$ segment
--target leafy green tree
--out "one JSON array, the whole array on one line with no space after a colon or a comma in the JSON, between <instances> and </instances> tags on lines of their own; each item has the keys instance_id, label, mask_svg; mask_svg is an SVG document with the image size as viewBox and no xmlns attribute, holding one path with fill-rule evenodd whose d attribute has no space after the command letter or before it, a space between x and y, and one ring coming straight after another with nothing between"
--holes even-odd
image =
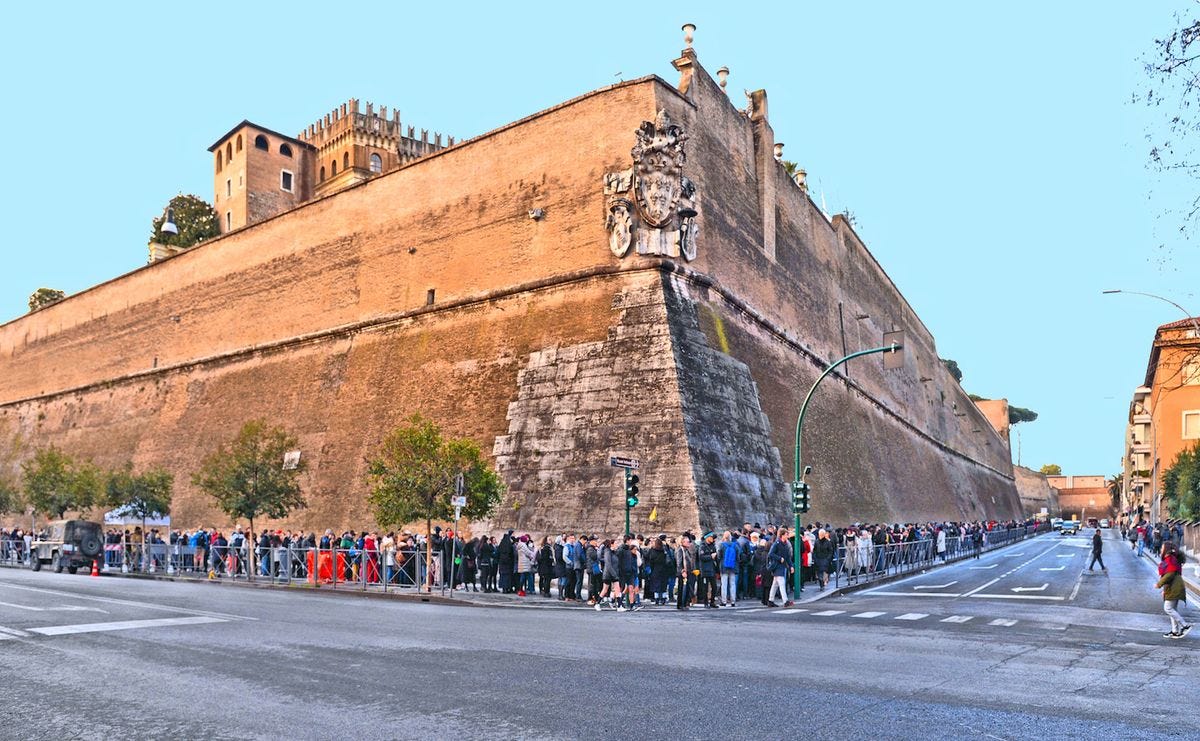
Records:
<instances>
[{"instance_id":1,"label":"leafy green tree","mask_svg":"<svg viewBox=\"0 0 1200 741\"><path fill-rule=\"evenodd\" d=\"M37 450L31 458L22 464L22 483L26 499L35 509L53 519L61 519L67 510L78 511L86 510L102 499L104 476L100 469L89 461L77 462L67 454L52 446Z\"/></svg>"},{"instance_id":2,"label":"leafy green tree","mask_svg":"<svg viewBox=\"0 0 1200 741\"><path fill-rule=\"evenodd\" d=\"M1040 469L1040 473L1049 476L1058 476L1062 475L1062 468L1057 464L1045 464Z\"/></svg>"},{"instance_id":3,"label":"leafy green tree","mask_svg":"<svg viewBox=\"0 0 1200 741\"><path fill-rule=\"evenodd\" d=\"M14 513L22 511L24 505L19 486L17 484L10 475L6 472L0 472L0 514Z\"/></svg>"},{"instance_id":4,"label":"leafy green tree","mask_svg":"<svg viewBox=\"0 0 1200 741\"><path fill-rule=\"evenodd\" d=\"M166 515L170 513L174 479L173 475L161 468L155 468L139 474L134 473L131 461L120 469L111 473L106 480L106 501L109 506L114 507L116 512L124 516L136 517L142 521L142 532L146 533L146 520L155 515Z\"/></svg>"},{"instance_id":5,"label":"leafy green tree","mask_svg":"<svg viewBox=\"0 0 1200 741\"><path fill-rule=\"evenodd\" d=\"M178 229L178 235L163 234L161 230L164 222L164 215L159 215L152 220L151 242L181 247L190 247L220 234L219 219L217 212L209 203L194 195L185 195L181 194L171 199L167 207L173 210L175 224Z\"/></svg>"},{"instance_id":6,"label":"leafy green tree","mask_svg":"<svg viewBox=\"0 0 1200 741\"><path fill-rule=\"evenodd\" d=\"M16 473L18 469L17 462L23 448L23 442L19 434L6 435L7 424L4 431L0 431L0 514L22 512L25 505L22 494L20 481Z\"/></svg>"},{"instance_id":7,"label":"leafy green tree","mask_svg":"<svg viewBox=\"0 0 1200 741\"><path fill-rule=\"evenodd\" d=\"M291 467L284 466L285 453L299 448L298 440L280 427L268 427L264 420L253 420L245 423L233 441L223 445L203 459L199 471L192 476L193 484L215 499L220 509L233 518L248 519L252 538L254 531L254 521L256 517L282 518L292 511L305 506L298 478L307 469L303 459ZM252 562L254 549L249 548ZM249 566L253 574L253 562Z\"/></svg>"},{"instance_id":8,"label":"leafy green tree","mask_svg":"<svg viewBox=\"0 0 1200 741\"><path fill-rule=\"evenodd\" d=\"M1013 425L1024 422L1030 422L1035 421L1038 417L1038 413L1026 408L1019 407L1010 405L1008 409L1009 424Z\"/></svg>"},{"instance_id":9,"label":"leafy green tree","mask_svg":"<svg viewBox=\"0 0 1200 741\"><path fill-rule=\"evenodd\" d=\"M941 361L944 366L955 379L955 380L961 384L963 375L959 366L955 360L942 358Z\"/></svg>"},{"instance_id":10,"label":"leafy green tree","mask_svg":"<svg viewBox=\"0 0 1200 741\"><path fill-rule=\"evenodd\" d=\"M30 295L28 302L30 312L33 312L62 300L65 298L65 293L61 290L42 287L38 289Z\"/></svg>"},{"instance_id":11,"label":"leafy green tree","mask_svg":"<svg viewBox=\"0 0 1200 741\"><path fill-rule=\"evenodd\" d=\"M1193 520L1200 518L1200 441L1191 447L1185 449L1178 454L1171 466L1163 472L1163 490L1172 516L1180 519Z\"/></svg>"},{"instance_id":12,"label":"leafy green tree","mask_svg":"<svg viewBox=\"0 0 1200 741\"><path fill-rule=\"evenodd\" d=\"M457 476L462 473L464 480L463 494L468 502L462 513L474 520L488 517L502 497L503 485L476 444L468 438L446 438L436 423L417 414L385 437L374 456L368 460L367 478L371 489L368 499L380 528L389 528L420 520L425 520L427 540L427 567L432 558L432 520L450 520L454 509L451 503Z\"/></svg>"}]
</instances>

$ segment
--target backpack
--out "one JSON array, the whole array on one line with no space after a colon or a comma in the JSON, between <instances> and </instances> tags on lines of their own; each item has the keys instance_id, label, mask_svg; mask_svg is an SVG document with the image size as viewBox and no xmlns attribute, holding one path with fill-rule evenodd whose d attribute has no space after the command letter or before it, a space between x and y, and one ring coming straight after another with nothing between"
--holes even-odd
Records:
<instances>
[{"instance_id":1,"label":"backpack","mask_svg":"<svg viewBox=\"0 0 1200 741\"><path fill-rule=\"evenodd\" d=\"M668 545L664 547L665 560L665 564L667 568L667 573L671 574L675 572L676 562L675 552L673 548Z\"/></svg>"}]
</instances>

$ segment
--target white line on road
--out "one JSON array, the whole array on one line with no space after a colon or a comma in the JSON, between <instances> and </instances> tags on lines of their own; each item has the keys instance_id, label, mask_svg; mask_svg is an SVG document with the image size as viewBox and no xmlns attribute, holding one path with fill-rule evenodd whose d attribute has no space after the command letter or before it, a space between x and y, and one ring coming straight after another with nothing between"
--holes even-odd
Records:
<instances>
[{"instance_id":1,"label":"white line on road","mask_svg":"<svg viewBox=\"0 0 1200 741\"><path fill-rule=\"evenodd\" d=\"M48 594L75 599L130 606L146 610L154 610L239 620L258 620L257 618L209 611L150 604L146 602L120 599L107 597L91 596L56 590L23 586L7 583L0 583L0 587L32 592Z\"/></svg>"},{"instance_id":2,"label":"white line on road","mask_svg":"<svg viewBox=\"0 0 1200 741\"><path fill-rule=\"evenodd\" d=\"M842 614L846 611L840 610L826 610L826 611L811 613L815 616L833 616Z\"/></svg>"},{"instance_id":3,"label":"white line on road","mask_svg":"<svg viewBox=\"0 0 1200 741\"><path fill-rule=\"evenodd\" d=\"M223 619L201 616L169 618L98 623L30 628L29 632L50 636L135 629L142 628L205 624L227 622Z\"/></svg>"},{"instance_id":4,"label":"white line on road","mask_svg":"<svg viewBox=\"0 0 1200 741\"><path fill-rule=\"evenodd\" d=\"M928 614L918 613L907 613L894 618L897 620L913 621L922 619L929 616Z\"/></svg>"},{"instance_id":5,"label":"white line on road","mask_svg":"<svg viewBox=\"0 0 1200 741\"><path fill-rule=\"evenodd\" d=\"M1077 579L1073 589L1069 597L1069 601L1074 601L1080 589L1082 581L1082 570Z\"/></svg>"},{"instance_id":6,"label":"white line on road","mask_svg":"<svg viewBox=\"0 0 1200 741\"><path fill-rule=\"evenodd\" d=\"M1018 557L1024 555L1024 552L1016 552L1018 553L1013 553L1005 554L1005 557Z\"/></svg>"},{"instance_id":7,"label":"white line on road","mask_svg":"<svg viewBox=\"0 0 1200 741\"><path fill-rule=\"evenodd\" d=\"M1066 568L1064 564L1063 566L1056 567L1041 567L1039 570L1043 572L1052 571L1062 571Z\"/></svg>"},{"instance_id":8,"label":"white line on road","mask_svg":"<svg viewBox=\"0 0 1200 741\"><path fill-rule=\"evenodd\" d=\"M878 617L887 613L883 612L875 611L862 612L864 613L855 614L850 617L857 618L868 619Z\"/></svg>"},{"instance_id":9,"label":"white line on road","mask_svg":"<svg viewBox=\"0 0 1200 741\"><path fill-rule=\"evenodd\" d=\"M939 622L948 623L965 623L973 619L973 616L965 616L955 615L943 619Z\"/></svg>"},{"instance_id":10,"label":"white line on road","mask_svg":"<svg viewBox=\"0 0 1200 741\"><path fill-rule=\"evenodd\" d=\"M947 588L959 582L956 580L945 584L939 585L918 585L913 587L914 590L933 589L942 589Z\"/></svg>"},{"instance_id":11,"label":"white line on road","mask_svg":"<svg viewBox=\"0 0 1200 741\"><path fill-rule=\"evenodd\" d=\"M1039 587L1021 587L1011 588L1011 591L1016 592L1041 592L1045 591L1048 587L1050 583L1045 583Z\"/></svg>"},{"instance_id":12,"label":"white line on road","mask_svg":"<svg viewBox=\"0 0 1200 741\"><path fill-rule=\"evenodd\" d=\"M791 609L786 609L774 611L772 614L784 615L805 612L808 610L804 608L789 608Z\"/></svg>"},{"instance_id":13,"label":"white line on road","mask_svg":"<svg viewBox=\"0 0 1200 741\"><path fill-rule=\"evenodd\" d=\"M99 608L79 606L38 607L5 602L0 601L0 606L15 608L30 611L42 612L51 611L90 611L104 613L108 612Z\"/></svg>"},{"instance_id":14,"label":"white line on road","mask_svg":"<svg viewBox=\"0 0 1200 741\"><path fill-rule=\"evenodd\" d=\"M1020 594L974 594L972 598L1009 599L1038 600L1063 601L1067 598L1060 596L1048 596Z\"/></svg>"},{"instance_id":15,"label":"white line on road","mask_svg":"<svg viewBox=\"0 0 1200 741\"><path fill-rule=\"evenodd\" d=\"M979 587L964 594L964 596L970 596L984 590L985 589L1000 580L1001 577L997 577Z\"/></svg>"},{"instance_id":16,"label":"white line on road","mask_svg":"<svg viewBox=\"0 0 1200 741\"><path fill-rule=\"evenodd\" d=\"M913 592L903 592L889 591L871 590L868 594L875 595L890 596L913 597L957 598L963 596L961 593L935 593Z\"/></svg>"},{"instance_id":17,"label":"white line on road","mask_svg":"<svg viewBox=\"0 0 1200 741\"><path fill-rule=\"evenodd\" d=\"M987 623L992 626L1010 627L1016 624L1018 620L1010 619L995 619Z\"/></svg>"},{"instance_id":18,"label":"white line on road","mask_svg":"<svg viewBox=\"0 0 1200 741\"><path fill-rule=\"evenodd\" d=\"M1060 558L1073 558L1077 555L1073 553L1069 554L1058 554L1057 557Z\"/></svg>"},{"instance_id":19,"label":"white line on road","mask_svg":"<svg viewBox=\"0 0 1200 741\"><path fill-rule=\"evenodd\" d=\"M30 634L22 630L4 627L5 626L0 626L0 635L11 637L28 637Z\"/></svg>"},{"instance_id":20,"label":"white line on road","mask_svg":"<svg viewBox=\"0 0 1200 741\"><path fill-rule=\"evenodd\" d=\"M971 570L986 570L996 568L999 564L992 564L987 566L977 566L967 567Z\"/></svg>"}]
</instances>

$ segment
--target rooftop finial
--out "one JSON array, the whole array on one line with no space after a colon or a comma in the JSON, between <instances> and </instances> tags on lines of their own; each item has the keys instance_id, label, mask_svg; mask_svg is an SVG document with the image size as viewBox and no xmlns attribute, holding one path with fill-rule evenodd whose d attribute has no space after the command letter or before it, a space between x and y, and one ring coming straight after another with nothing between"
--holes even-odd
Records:
<instances>
[{"instance_id":1,"label":"rooftop finial","mask_svg":"<svg viewBox=\"0 0 1200 741\"><path fill-rule=\"evenodd\" d=\"M682 27L684 34L684 40L687 49L692 49L693 42L696 29L696 25L692 23L685 23Z\"/></svg>"},{"instance_id":2,"label":"rooftop finial","mask_svg":"<svg viewBox=\"0 0 1200 741\"><path fill-rule=\"evenodd\" d=\"M717 70L717 74L719 81L720 89L728 94L726 89L728 78L730 71L727 66L723 66Z\"/></svg>"}]
</instances>

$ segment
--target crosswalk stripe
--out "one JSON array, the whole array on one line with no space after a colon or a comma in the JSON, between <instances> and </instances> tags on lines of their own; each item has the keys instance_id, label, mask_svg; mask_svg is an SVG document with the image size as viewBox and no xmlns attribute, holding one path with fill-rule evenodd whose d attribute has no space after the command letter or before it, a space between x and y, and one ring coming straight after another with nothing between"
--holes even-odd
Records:
<instances>
[{"instance_id":1,"label":"crosswalk stripe","mask_svg":"<svg viewBox=\"0 0 1200 741\"><path fill-rule=\"evenodd\" d=\"M872 611L860 613L851 616L854 618L862 618L866 619L878 617L887 613L884 612Z\"/></svg>"},{"instance_id":2,"label":"crosswalk stripe","mask_svg":"<svg viewBox=\"0 0 1200 741\"><path fill-rule=\"evenodd\" d=\"M1016 624L1018 620L1008 619L995 619L990 622L989 625L993 626L1010 627Z\"/></svg>"},{"instance_id":3,"label":"crosswalk stripe","mask_svg":"<svg viewBox=\"0 0 1200 741\"><path fill-rule=\"evenodd\" d=\"M906 613L895 618L896 620L900 620L913 621L920 620L928 616L928 614L918 613Z\"/></svg>"},{"instance_id":4,"label":"crosswalk stripe","mask_svg":"<svg viewBox=\"0 0 1200 741\"><path fill-rule=\"evenodd\" d=\"M941 620L940 622L947 623L964 623L969 621L973 619L973 616L964 616L954 615Z\"/></svg>"},{"instance_id":5,"label":"crosswalk stripe","mask_svg":"<svg viewBox=\"0 0 1200 741\"><path fill-rule=\"evenodd\" d=\"M770 609L765 607L759 607L755 608L750 608L741 611L744 613L751 613L764 611Z\"/></svg>"},{"instance_id":6,"label":"crosswalk stripe","mask_svg":"<svg viewBox=\"0 0 1200 741\"><path fill-rule=\"evenodd\" d=\"M22 630L10 628L4 626L0 626L0 635L6 635L12 637L28 637L30 634Z\"/></svg>"},{"instance_id":7,"label":"crosswalk stripe","mask_svg":"<svg viewBox=\"0 0 1200 741\"><path fill-rule=\"evenodd\" d=\"M826 611L811 613L815 616L833 616L842 614L846 611L840 610L826 610Z\"/></svg>"},{"instance_id":8,"label":"crosswalk stripe","mask_svg":"<svg viewBox=\"0 0 1200 741\"><path fill-rule=\"evenodd\" d=\"M138 620L85 624L48 626L36 628L30 628L29 632L50 636L156 627L191 625L227 622L223 619L203 616Z\"/></svg>"},{"instance_id":9,"label":"crosswalk stripe","mask_svg":"<svg viewBox=\"0 0 1200 741\"><path fill-rule=\"evenodd\" d=\"M807 609L801 608L790 608L788 609L778 610L773 614L778 614L782 615L799 613L803 612L807 612Z\"/></svg>"}]
</instances>

